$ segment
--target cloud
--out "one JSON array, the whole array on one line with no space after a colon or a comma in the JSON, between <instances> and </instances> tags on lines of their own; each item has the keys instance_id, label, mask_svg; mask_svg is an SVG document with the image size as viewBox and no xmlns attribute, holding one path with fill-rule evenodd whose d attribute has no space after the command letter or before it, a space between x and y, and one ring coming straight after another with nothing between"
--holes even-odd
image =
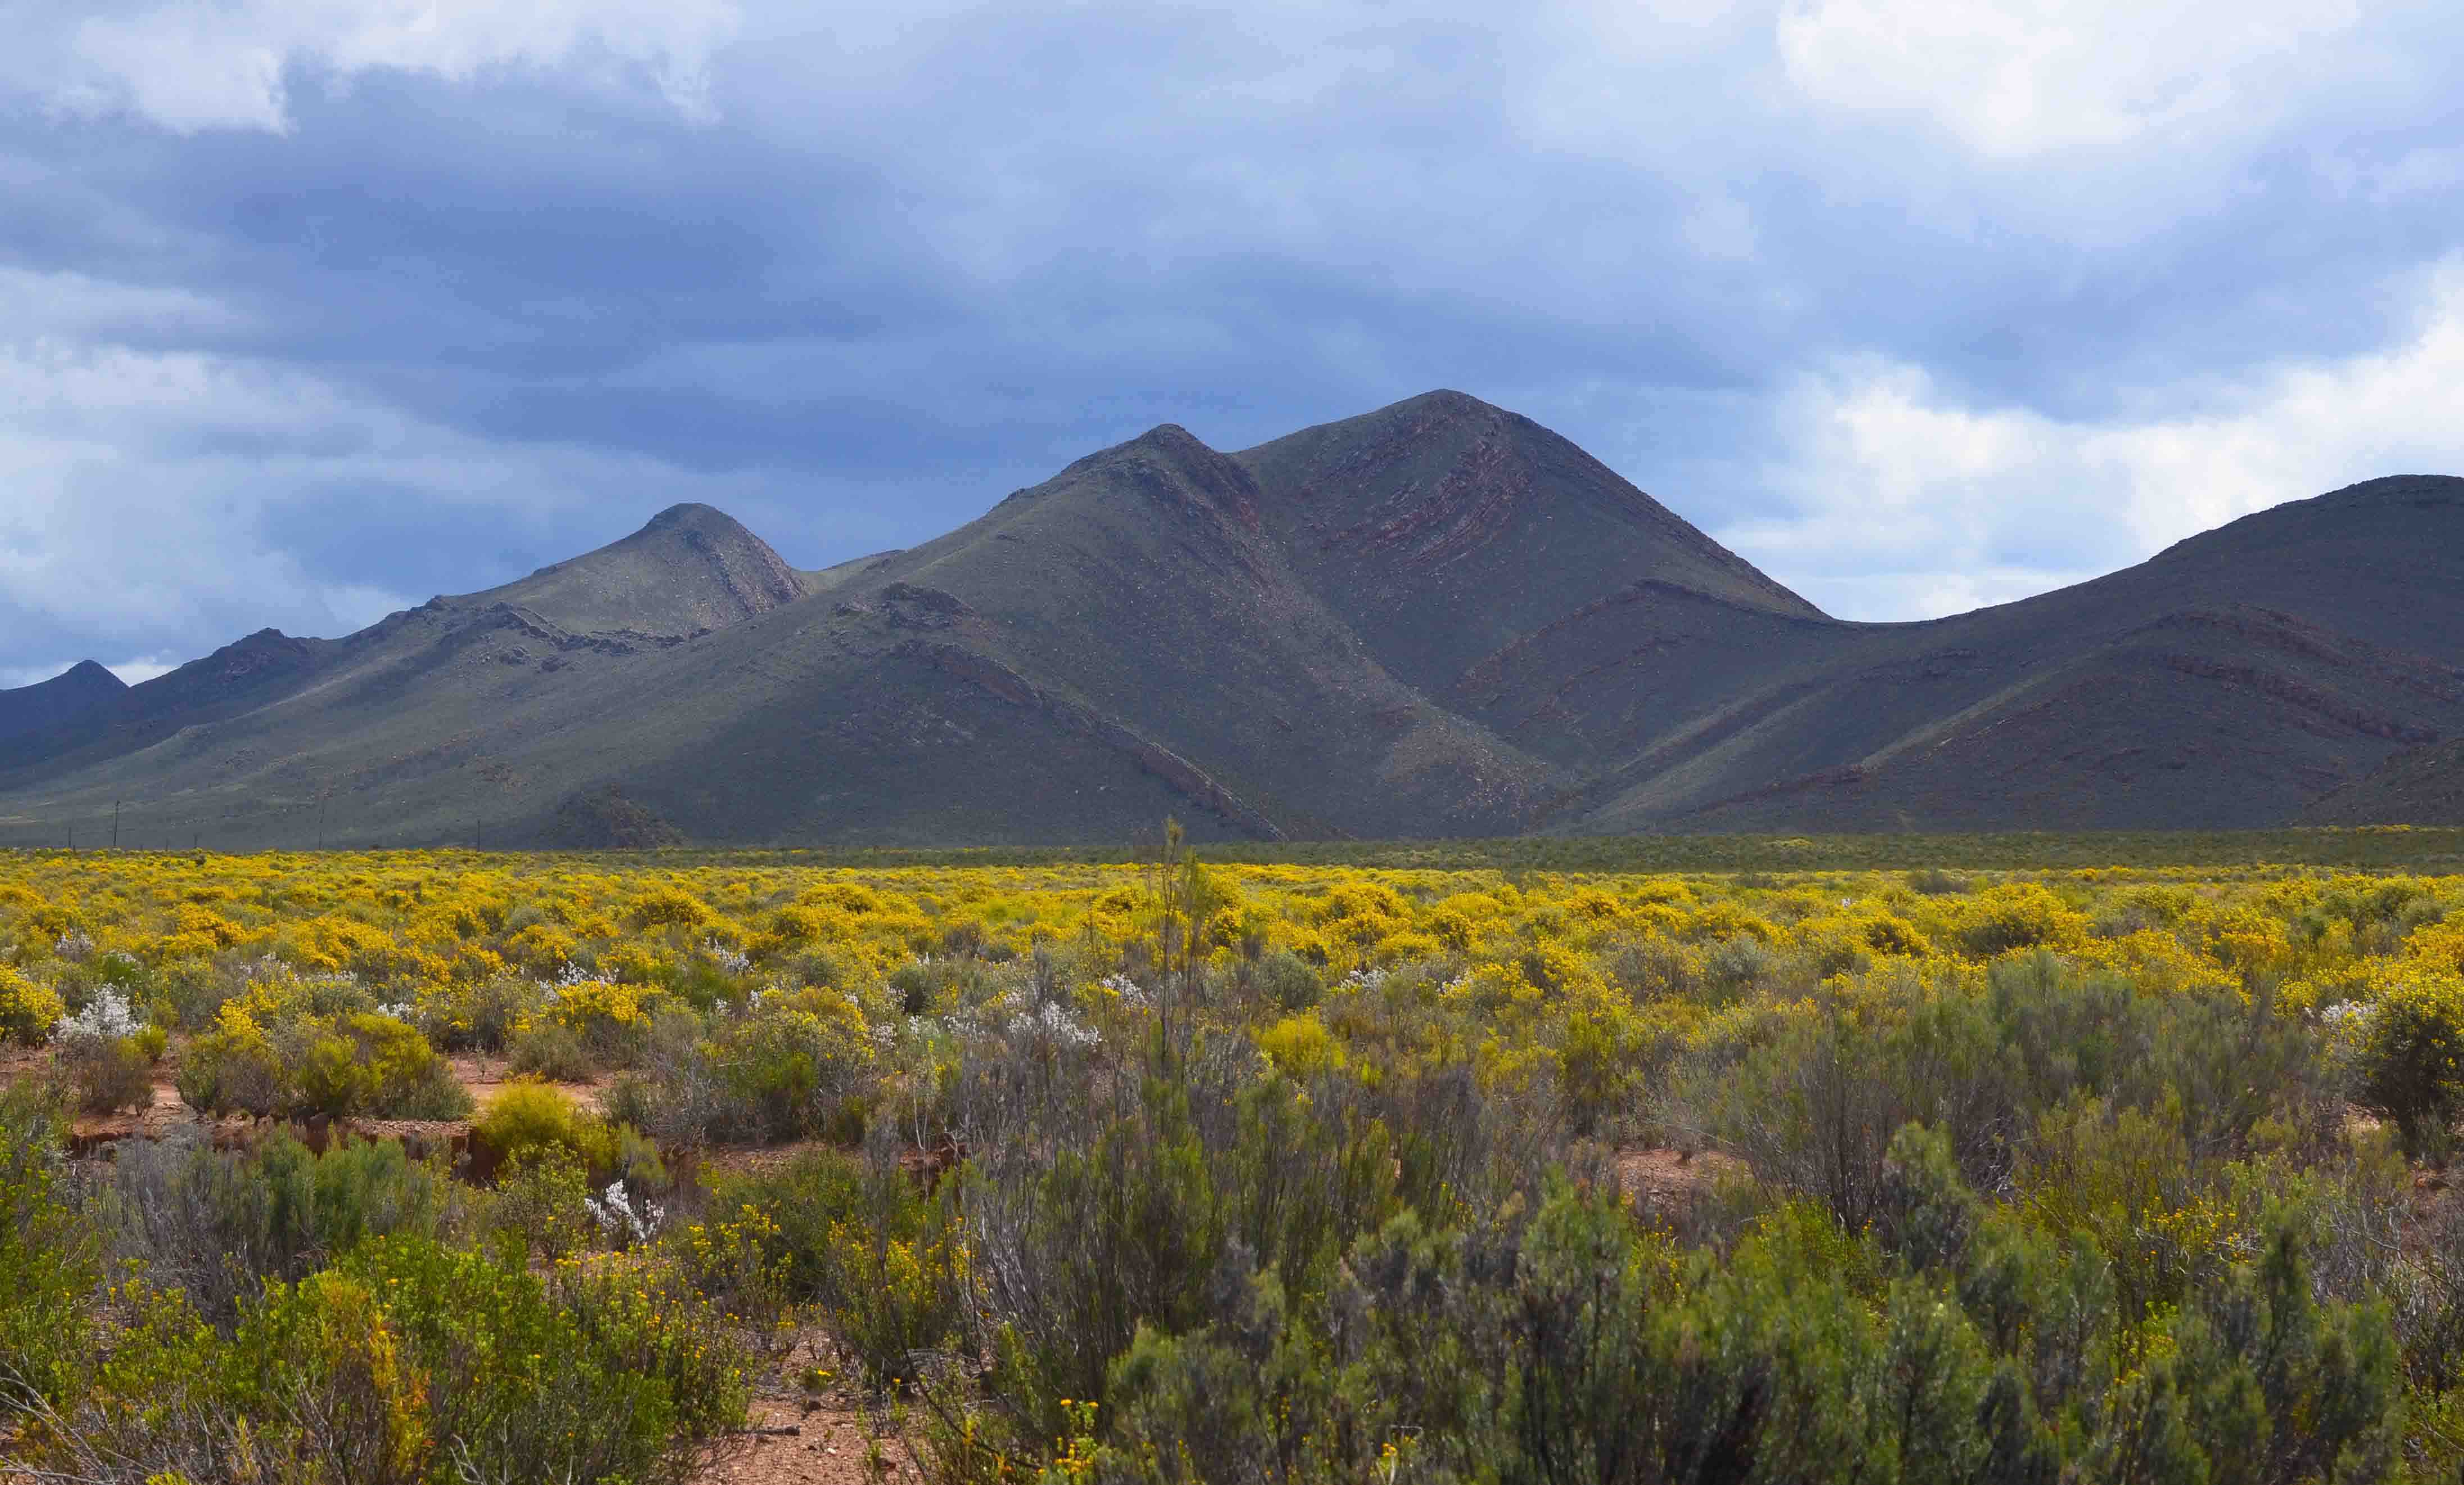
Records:
<instances>
[{"instance_id":1,"label":"cloud","mask_svg":"<svg viewBox=\"0 0 2464 1485\"><path fill-rule=\"evenodd\" d=\"M1839 110L1921 117L1983 156L2026 157L2061 149L2125 145L2153 132L2243 126L2269 121L2314 79L2349 71L2319 66L2320 54L2349 34L2363 19L2354 0L2011 0L1996 4L1944 5L1937 0L1797 0L1777 18L1776 38L1788 77L1812 101Z\"/></svg>"},{"instance_id":2,"label":"cloud","mask_svg":"<svg viewBox=\"0 0 2464 1485\"><path fill-rule=\"evenodd\" d=\"M210 303L68 277L51 281L0 275L0 294L49 306L23 333L0 341L0 627L11 634L11 670L42 669L38 656L98 656L138 676L269 624L294 632L344 633L435 591L474 589L625 534L659 506L688 498L759 506L759 492L626 454L539 442L505 444L473 437L303 369L201 352L150 350L77 338L69 326L159 326L165 318L216 325L239 319Z\"/></svg>"},{"instance_id":3,"label":"cloud","mask_svg":"<svg viewBox=\"0 0 2464 1485\"><path fill-rule=\"evenodd\" d=\"M239 128L282 131L291 125L287 79L299 68L344 78L372 68L422 73L460 84L494 72L585 66L644 77L672 104L692 116L707 115L704 67L736 28L736 10L724 0L528 0L512 6L484 0L156 0L113 6L62 8L28 1L0 8L13 40L5 73L73 112L128 112L177 131Z\"/></svg>"},{"instance_id":4,"label":"cloud","mask_svg":"<svg viewBox=\"0 0 2464 1485\"><path fill-rule=\"evenodd\" d=\"M2288 360L2210 387L2143 388L2147 411L2109 422L2068 422L2024 408L1966 406L1919 366L1877 362L1842 366L1799 381L1773 420L1788 451L1760 473L1793 500L1785 515L1725 528L1723 538L1843 618L1929 618L2019 597L2140 561L2172 543L2273 505L2385 475L2464 472L2464 258L2409 276L2399 296L2409 307L2407 333L2385 349L2333 361Z\"/></svg>"},{"instance_id":5,"label":"cloud","mask_svg":"<svg viewBox=\"0 0 2464 1485\"><path fill-rule=\"evenodd\" d=\"M1286 0L1208 9L1095 0L922 0L911 5L273 0L0 4L0 666L197 654L262 624L333 633L389 605L483 586L615 537L673 499L720 504L806 565L927 539L1094 448L1170 419L1228 449L1442 385L1536 416L1840 612L1903 616L2005 598L2136 559L2198 520L2361 478L2399 454L2453 468L2438 389L2403 378L2349 439L2299 391L2367 392L2372 366L2418 360L2438 319L2431 265L2457 239L2464 22L2431 6L2001 3L1950 9L1905 0L1563 0L1528 9Z\"/></svg>"}]
</instances>

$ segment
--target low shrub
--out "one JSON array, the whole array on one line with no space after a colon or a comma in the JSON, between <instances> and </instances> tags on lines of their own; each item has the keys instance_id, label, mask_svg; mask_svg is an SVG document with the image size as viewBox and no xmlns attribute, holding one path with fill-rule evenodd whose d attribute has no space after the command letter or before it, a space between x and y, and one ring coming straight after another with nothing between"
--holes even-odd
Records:
<instances>
[{"instance_id":1,"label":"low shrub","mask_svg":"<svg viewBox=\"0 0 2464 1485\"><path fill-rule=\"evenodd\" d=\"M918 1353L942 1350L965 1333L972 1293L964 1238L953 1206L925 1192L884 1150L869 1160L831 1150L805 1154L778 1173L730 1180L714 1192L714 1208L737 1212L734 1226L695 1227L685 1240L714 1282L740 1283L746 1272L779 1284L790 1299L815 1307L834 1340L858 1363L873 1385L918 1375ZM737 1255L729 1240L756 1238L759 1256Z\"/></svg>"},{"instance_id":2,"label":"low shrub","mask_svg":"<svg viewBox=\"0 0 2464 1485\"><path fill-rule=\"evenodd\" d=\"M435 1119L462 1119L472 1110L470 1100L445 1061L415 1029L390 1015L358 1010L332 1016L301 1015L263 1022L237 1002L223 1007L214 1031L193 1040L186 1050L176 1085L187 1103L209 1115L245 1113L259 1116L320 1115Z\"/></svg>"},{"instance_id":3,"label":"low shrub","mask_svg":"<svg viewBox=\"0 0 2464 1485\"><path fill-rule=\"evenodd\" d=\"M101 1278L100 1257L94 1230L77 1220L63 1161L67 1122L52 1092L32 1080L0 1085L0 1427L23 1407L59 1404L69 1397L90 1348L82 1319L83 1305Z\"/></svg>"},{"instance_id":4,"label":"low shrub","mask_svg":"<svg viewBox=\"0 0 2464 1485\"><path fill-rule=\"evenodd\" d=\"M1299 955L1288 950L1279 948L1266 951L1258 961L1254 971L1256 984L1266 1000L1287 1012L1300 1012L1315 1007L1324 996L1325 986L1318 970Z\"/></svg>"},{"instance_id":5,"label":"low shrub","mask_svg":"<svg viewBox=\"0 0 2464 1485\"><path fill-rule=\"evenodd\" d=\"M59 995L46 985L30 978L11 965L0 962L0 1038L25 1046L39 1046L49 1039L53 1030L66 1012Z\"/></svg>"},{"instance_id":6,"label":"low shrub","mask_svg":"<svg viewBox=\"0 0 2464 1485\"><path fill-rule=\"evenodd\" d=\"M480 1205L477 1221L480 1231L509 1240L520 1251L551 1263L588 1246L599 1229L590 1210L591 1188L584 1165L569 1152L553 1144L530 1148L504 1167Z\"/></svg>"},{"instance_id":7,"label":"low shrub","mask_svg":"<svg viewBox=\"0 0 2464 1485\"><path fill-rule=\"evenodd\" d=\"M398 1141L341 1141L319 1155L279 1130L253 1152L220 1151L200 1141L129 1141L120 1152L99 1203L118 1257L140 1263L155 1287L184 1290L208 1320L228 1328L269 1280L295 1282L370 1238L390 1235L438 1236L451 1229L462 1206L461 1192L438 1161L413 1161Z\"/></svg>"},{"instance_id":8,"label":"low shrub","mask_svg":"<svg viewBox=\"0 0 2464 1485\"><path fill-rule=\"evenodd\" d=\"M2452 1145L2453 1125L2464 1105L2464 975L2415 965L2382 986L2377 1002L2363 1012L2367 1018L2360 1035L2357 1061L2363 1100L2394 1121L2409 1152L2444 1155Z\"/></svg>"},{"instance_id":9,"label":"low shrub","mask_svg":"<svg viewBox=\"0 0 2464 1485\"><path fill-rule=\"evenodd\" d=\"M483 1478L501 1480L673 1480L685 1474L691 1443L741 1424L747 1398L741 1357L718 1323L670 1267L649 1256L557 1265L546 1279L480 1252L461 1252L418 1240L387 1240L363 1248L344 1267L384 1295L406 1351L429 1376L430 1432L461 1442L486 1468Z\"/></svg>"},{"instance_id":10,"label":"low shrub","mask_svg":"<svg viewBox=\"0 0 2464 1485\"><path fill-rule=\"evenodd\" d=\"M55 1412L31 1442L42 1477L165 1485L213 1480L281 1480L297 1485L390 1485L555 1481L564 1485L683 1485L715 1437L741 1425L748 1397L742 1354L724 1324L664 1260L630 1256L559 1266L543 1276L488 1252L456 1251L423 1238L388 1238L366 1244L341 1264L294 1284L271 1285L228 1338L200 1323L178 1295L131 1286L119 1298L133 1319L79 1406Z\"/></svg>"},{"instance_id":11,"label":"low shrub","mask_svg":"<svg viewBox=\"0 0 2464 1485\"><path fill-rule=\"evenodd\" d=\"M516 1027L541 998L538 987L513 975L500 974L470 982L440 984L421 993L418 1019L423 1030L440 1050L451 1052L474 1051L494 1053L506 1051Z\"/></svg>"},{"instance_id":12,"label":"low shrub","mask_svg":"<svg viewBox=\"0 0 2464 1485\"><path fill-rule=\"evenodd\" d=\"M153 1066L162 1050L163 1032L151 1028L151 1037L133 1035L109 1038L80 1038L61 1043L55 1055L55 1068L80 1112L102 1115L125 1109L143 1110L153 1102Z\"/></svg>"},{"instance_id":13,"label":"low shrub","mask_svg":"<svg viewBox=\"0 0 2464 1485\"><path fill-rule=\"evenodd\" d=\"M552 1022L533 1024L515 1035L505 1049L510 1065L518 1073L559 1082L581 1082L591 1078L597 1070L581 1035L569 1027Z\"/></svg>"},{"instance_id":14,"label":"low shrub","mask_svg":"<svg viewBox=\"0 0 2464 1485\"><path fill-rule=\"evenodd\" d=\"M559 1088L537 1080L520 1078L501 1091L473 1120L473 1130L510 1163L533 1160L547 1152L556 1152L587 1171L611 1166L618 1151L614 1131Z\"/></svg>"},{"instance_id":15,"label":"low shrub","mask_svg":"<svg viewBox=\"0 0 2464 1485\"><path fill-rule=\"evenodd\" d=\"M641 1065L652 1023L667 993L660 986L609 980L586 980L556 986L548 1002L517 1023L517 1038L543 1027L558 1027L579 1038L592 1062L601 1067L629 1068Z\"/></svg>"}]
</instances>

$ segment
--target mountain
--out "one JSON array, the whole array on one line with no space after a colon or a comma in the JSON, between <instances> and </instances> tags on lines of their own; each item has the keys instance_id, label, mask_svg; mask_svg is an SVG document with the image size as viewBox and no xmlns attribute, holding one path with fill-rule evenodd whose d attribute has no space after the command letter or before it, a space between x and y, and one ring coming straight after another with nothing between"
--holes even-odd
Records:
<instances>
[{"instance_id":1,"label":"mountain","mask_svg":"<svg viewBox=\"0 0 2464 1485\"><path fill-rule=\"evenodd\" d=\"M2464 731L2464 674L2447 660L2464 647L2457 599L2464 573L2464 479L2407 477L2377 480L2260 513L2182 543L2135 568L2021 602L1919 625L1849 626L1804 646L1766 684L1743 686L1726 715L1747 720L1702 761L1678 767L1656 756L1584 823L1588 828L1793 829L1802 820L1845 830L2209 828L2275 825L2399 751Z\"/></svg>"},{"instance_id":2,"label":"mountain","mask_svg":"<svg viewBox=\"0 0 2464 1485\"><path fill-rule=\"evenodd\" d=\"M679 505L615 543L489 591L436 599L338 640L257 633L157 679L49 710L0 692L0 838L49 839L128 800L125 837L142 844L334 844L991 843L1122 839L1174 812L1200 835L1374 836L1605 831L2229 826L2282 823L2404 755L2463 735L2464 480L2383 479L2243 519L2099 581L1947 620L1878 626L1834 620L1549 430L1460 393L1441 391L1232 453L1169 424L1085 458L927 544L803 573L717 510Z\"/></svg>"},{"instance_id":3,"label":"mountain","mask_svg":"<svg viewBox=\"0 0 2464 1485\"><path fill-rule=\"evenodd\" d=\"M48 680L21 688L0 690L0 739L54 727L98 705L119 698L128 687L115 674L98 663L87 659Z\"/></svg>"}]
</instances>

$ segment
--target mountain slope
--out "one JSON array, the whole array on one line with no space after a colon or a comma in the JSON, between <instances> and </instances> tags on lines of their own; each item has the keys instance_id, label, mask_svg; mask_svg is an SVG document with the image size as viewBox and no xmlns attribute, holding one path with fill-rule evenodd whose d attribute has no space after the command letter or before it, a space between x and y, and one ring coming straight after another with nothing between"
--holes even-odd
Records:
<instances>
[{"instance_id":1,"label":"mountain slope","mask_svg":"<svg viewBox=\"0 0 2464 1485\"><path fill-rule=\"evenodd\" d=\"M1449 690L1481 661L1561 618L1644 583L1670 585L1745 609L1818 619L1815 607L1771 580L1564 439L1532 422L1456 392L1440 390L1358 417L1304 431L1238 454L1264 493L1259 518L1286 552L1294 574L1351 625L1399 677L1435 695Z\"/></svg>"},{"instance_id":2,"label":"mountain slope","mask_svg":"<svg viewBox=\"0 0 2464 1485\"><path fill-rule=\"evenodd\" d=\"M2352 826L2407 824L2430 826L2464 823L2464 737L2409 749L2390 757L2371 772L2318 799L2301 811L2297 822L2307 825Z\"/></svg>"},{"instance_id":3,"label":"mountain slope","mask_svg":"<svg viewBox=\"0 0 2464 1485\"><path fill-rule=\"evenodd\" d=\"M497 588L428 602L337 641L259 632L155 680L43 714L0 693L0 838L50 839L129 800L126 839L224 845L420 843L482 835L493 844L1118 841L1171 811L1203 836L1431 835L1560 831L2227 826L2280 823L2403 755L2464 731L2464 480L2380 480L2247 518L2098 581L1957 618L1890 626L1833 621L1547 429L1458 393L1440 392L1231 454L1169 424L1087 457L926 544L803 574L720 512L680 505L621 541Z\"/></svg>"},{"instance_id":4,"label":"mountain slope","mask_svg":"<svg viewBox=\"0 0 2464 1485\"><path fill-rule=\"evenodd\" d=\"M2371 482L2260 513L2182 543L2137 567L2021 602L1923 624L1848 627L1801 652L1734 705L1771 715L1727 741L1713 765L1679 774L1647 765L1573 828L1905 829L2250 826L2277 823L2401 749L2464 730L2464 675L2443 658L2464 653L2464 479L2409 477Z\"/></svg>"},{"instance_id":5,"label":"mountain slope","mask_svg":"<svg viewBox=\"0 0 2464 1485\"><path fill-rule=\"evenodd\" d=\"M123 694L128 688L115 674L98 663L88 659L47 680L29 686L0 691L0 739L49 729Z\"/></svg>"}]
</instances>

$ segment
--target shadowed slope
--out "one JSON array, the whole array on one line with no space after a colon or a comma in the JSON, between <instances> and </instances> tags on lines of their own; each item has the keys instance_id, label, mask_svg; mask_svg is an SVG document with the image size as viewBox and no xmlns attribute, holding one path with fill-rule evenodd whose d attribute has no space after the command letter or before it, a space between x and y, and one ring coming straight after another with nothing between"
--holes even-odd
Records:
<instances>
[{"instance_id":1,"label":"shadowed slope","mask_svg":"<svg viewBox=\"0 0 2464 1485\"><path fill-rule=\"evenodd\" d=\"M2357 826L2403 824L2431 826L2464 823L2464 738L2410 749L2393 756L2368 774L2322 797L2304 809L2297 819L2303 825Z\"/></svg>"},{"instance_id":2,"label":"shadowed slope","mask_svg":"<svg viewBox=\"0 0 2464 1485\"><path fill-rule=\"evenodd\" d=\"M1303 582L1357 631L1391 672L1434 695L1443 695L1500 652L1584 609L1650 583L1667 586L1759 613L1819 619L1818 610L1711 540L1573 445L1531 421L1457 392L1437 391L1358 417L1304 431L1238 454L1264 492L1260 515Z\"/></svg>"},{"instance_id":3,"label":"shadowed slope","mask_svg":"<svg viewBox=\"0 0 2464 1485\"><path fill-rule=\"evenodd\" d=\"M2379 480L2256 514L2180 543L2135 568L2021 602L1920 625L1847 626L1797 649L1771 677L1730 703L1729 714L1755 718L1694 759L1639 758L1617 771L1624 784L1578 817L1577 829L1956 829L1987 822L1999 827L2233 826L2277 823L2401 749L2464 729L2464 675L2449 663L2464 647L2464 480L2409 477Z\"/></svg>"},{"instance_id":4,"label":"shadowed slope","mask_svg":"<svg viewBox=\"0 0 2464 1485\"><path fill-rule=\"evenodd\" d=\"M128 688L115 674L93 660L86 660L45 681L20 688L0 690L0 739L53 727L123 694Z\"/></svg>"}]
</instances>

